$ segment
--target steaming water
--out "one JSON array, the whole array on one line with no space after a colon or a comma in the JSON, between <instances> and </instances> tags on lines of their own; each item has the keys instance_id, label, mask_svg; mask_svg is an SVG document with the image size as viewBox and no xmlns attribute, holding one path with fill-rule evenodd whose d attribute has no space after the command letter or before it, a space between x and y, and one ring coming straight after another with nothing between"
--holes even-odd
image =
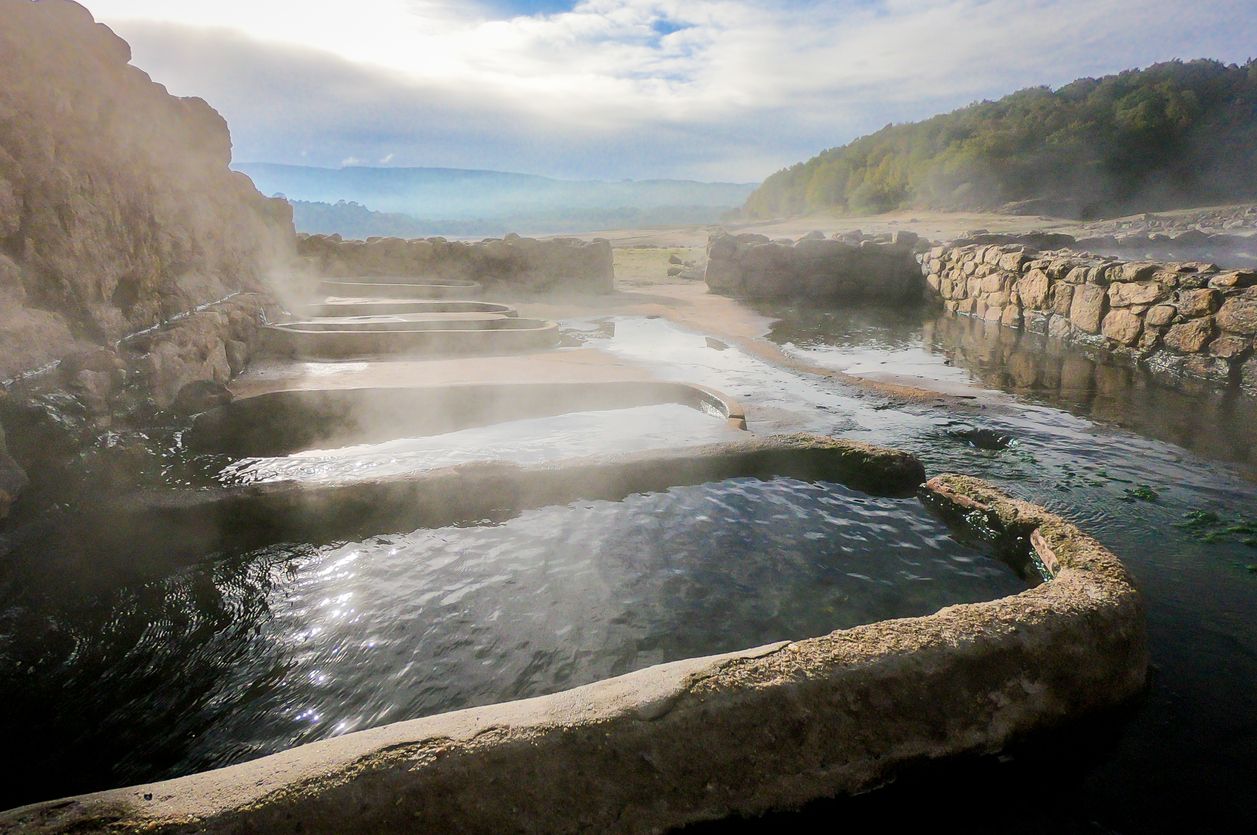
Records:
<instances>
[{"instance_id":1,"label":"steaming water","mask_svg":"<svg viewBox=\"0 0 1257 835\"><path fill-rule=\"evenodd\" d=\"M661 320L627 317L568 323L568 337L649 366L661 378L709 384L743 401L758 432L810 430L906 448L923 458L930 472L976 473L1074 520L1121 556L1138 581L1147 606L1154 669L1148 694L1115 716L1054 731L983 768L952 763L912 789L891 789L841 807L819 809L814 824L864 817L888 831L907 811L924 809L980 832L1251 831L1257 829L1251 797L1257 724L1257 550L1237 528L1257 514L1257 486L1252 479L1255 422L1240 402L1214 395L1178 396L1140 376L1069 350L1045 351L1027 337L927 313L877 315L781 308L771 336L799 357L860 373L934 378L972 398L968 404L897 404L831 380L786 370ZM792 571L826 545L805 535L828 508L803 492L790 500L809 509L788 543L730 545L738 560L704 546L719 539L693 509L680 519L662 516L673 501L691 509L710 486L602 504L547 509L493 526L415 534L327 549L296 546L225 559L170 580L87 600L61 588L41 588L37 599L8 593L0 603L2 729L23 769L4 786L13 803L101 787L219 762L404 715L398 705L436 696L407 691L424 671L413 655L424 641L404 640L389 651L366 644L404 620L416 631L439 626L409 617L423 591L402 598L399 575L438 572L428 613L463 588L451 606L476 606L480 628L505 628L516 622L531 641L551 640L565 624L519 617L517 589L493 598L486 583L502 574L486 554L495 549L509 566L527 549L560 553L560 562L529 564L523 575L553 595L565 583L602 602L639 594L655 606L630 610L665 625L651 644L621 607L586 606L568 635L627 635L631 642L597 663L651 663L665 651L686 655L706 569L761 571L752 594L734 580L717 582L720 605L740 614L738 634L712 630L712 652L779 637L776 618L808 618L809 607L784 603L830 592L823 580L837 580L836 600L859 573L866 593L882 588L868 569ZM562 655L529 670L526 652L506 684L522 690L597 676L592 650L566 639ZM348 683L347 663L377 664L391 652L398 675L375 680L338 710L325 694ZM904 594L954 585L954 571L941 571L933 581L895 581ZM639 544L646 530L704 545L653 550ZM908 525L888 541L917 542L920 555L935 554ZM962 569L963 548L923 563ZM670 574L666 554L686 554L686 573ZM774 525L739 524L735 530L774 536ZM793 818L764 822L764 828L799 828ZM225 750L212 750L211 731L232 740ZM821 632L843 623L828 615L816 623ZM726 504L751 485L733 481ZM448 651L474 658L474 642ZM758 561L780 550L786 564ZM755 623L768 624L763 639L751 635ZM897 509L886 522L909 524ZM863 594L842 603L864 606Z\"/></svg>"},{"instance_id":2,"label":"steaming water","mask_svg":"<svg viewBox=\"0 0 1257 835\"><path fill-rule=\"evenodd\" d=\"M252 458L232 463L221 472L218 479L228 484L245 484L289 479L313 482L329 482L410 474L471 461L502 459L522 464L533 464L575 457L694 445L733 440L744 434L730 427L722 415L677 404L660 404L624 409L589 411L511 421L424 437L401 438L381 443L357 445L331 450L310 450L284 457Z\"/></svg>"},{"instance_id":3,"label":"steaming water","mask_svg":"<svg viewBox=\"0 0 1257 835\"><path fill-rule=\"evenodd\" d=\"M320 548L279 545L120 594L69 622L52 624L51 643L63 645L61 658L38 661L38 686L6 694L6 714L23 716L19 740L45 733L37 750L22 750L28 775L67 790L102 776L72 773L77 759L98 757L110 782L122 783L224 765L328 736L437 712L553 692L670 660L750 647L893 617L929 614L948 604L999 598L1027 587L1010 567L951 539L945 527L914 500L876 498L835 484L740 479L531 511L502 522L415 532Z\"/></svg>"},{"instance_id":4,"label":"steaming water","mask_svg":"<svg viewBox=\"0 0 1257 835\"><path fill-rule=\"evenodd\" d=\"M1251 802L1257 729L1257 537L1248 532L1257 521L1257 421L1251 401L1205 392L1183 396L1134 371L1017 333L930 311L876 313L780 307L760 311L781 317L768 335L797 356L841 371L936 380L971 397L971 406L892 404L840 383L784 370L735 349L713 350L703 337L658 320L625 318L578 325L589 344L728 391L742 400L756 432L805 429L903 448L918 454L931 474L949 471L977 474L1075 521L1119 555L1135 576L1147 605L1153 667L1149 691L1121 714L1022 746L998 765L942 769L914 785L805 816L764 821L764 831L830 825L835 815L883 828L915 821L922 808L937 808L939 820L989 832L1236 832L1257 830L1257 808ZM1052 803L1035 804L1026 798L1031 786L1051 786ZM976 785L997 786L973 803L955 803Z\"/></svg>"}]
</instances>

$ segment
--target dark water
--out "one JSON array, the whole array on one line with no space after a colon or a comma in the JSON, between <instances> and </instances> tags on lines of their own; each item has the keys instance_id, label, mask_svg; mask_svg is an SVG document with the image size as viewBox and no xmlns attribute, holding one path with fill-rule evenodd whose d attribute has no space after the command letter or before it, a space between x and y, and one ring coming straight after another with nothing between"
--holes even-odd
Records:
<instances>
[{"instance_id":1,"label":"dark water","mask_svg":"<svg viewBox=\"0 0 1257 835\"><path fill-rule=\"evenodd\" d=\"M874 498L831 483L737 480L532 511L492 524L411 532L325 547L284 545L239 555L93 602L47 598L10 600L0 623L4 739L24 769L3 784L8 803L178 775L238 762L330 736L449 710L550 693L671 660L745 648L893 617L929 614L951 603L996 599L1027 587L1010 566L951 539L948 529L915 500Z\"/></svg>"},{"instance_id":2,"label":"dark water","mask_svg":"<svg viewBox=\"0 0 1257 835\"><path fill-rule=\"evenodd\" d=\"M1119 555L1135 575L1147 605L1153 668L1147 693L1121 711L1043 734L995 757L923 768L888 788L854 800L819 803L801 813L711 826L720 831L831 831L839 824L854 831L892 831L921 826L979 832L1257 832L1257 767L1257 484L1252 481L1256 427L1251 404L1203 392L1187 396L1159 386L1141 375L1059 346L1039 346L1035 338L925 311L862 313L781 307L760 309L780 318L770 335L793 353L836 369L934 379L975 398L970 408L895 405L835 382L790 373L733 349L714 351L703 338L658 320L620 319L598 345L743 397L756 432L803 428L912 450L932 473L959 471L986 477L1014 495L1038 502L1075 521Z\"/></svg>"},{"instance_id":3,"label":"dark water","mask_svg":"<svg viewBox=\"0 0 1257 835\"><path fill-rule=\"evenodd\" d=\"M974 399L955 406L896 404L828 379L794 373L658 319L620 318L568 323L568 344L590 344L649 366L661 378L712 385L742 400L757 432L809 430L905 448L920 456L932 474L950 470L976 474L1071 518L1121 556L1135 575L1147 603L1153 667L1148 692L1119 712L1057 729L993 757L923 768L878 793L759 821L721 823L718 829L895 831L920 825L980 832L1249 832L1257 830L1257 809L1252 800L1257 732L1257 572L1257 484L1252 477L1254 422L1248 404L1210 394L1179 395L1125 369L1023 335L917 311L878 315L778 308L773 336L789 350L835 368L937 379ZM293 695L324 693L347 675L345 663L375 664L379 650L362 643L383 629L361 597L374 582L385 596L399 557L434 569L450 589L460 558L425 532L340 550L297 548L229 557L176 578L98 598L6 596L0 604L4 737L27 767L3 784L10 802L42 798L260 753L323 733L402 717L398 705L423 702L417 666L342 710ZM610 595L668 594L671 605L653 613L669 626L654 644L612 620L626 610L611 605L599 627L588 619L569 625L589 636L620 631L634 642L623 652L651 664L676 636L678 656L693 653L684 625L694 623L710 559L694 554L673 593L666 567L652 561L638 581L642 533L595 503L541 512L586 517L613 534L601 538ZM746 617L737 640L715 641L705 652L756 644L749 625L807 615L806 607L781 604L828 591L791 570L789 581L759 583L778 594L740 595L731 580L720 593ZM568 656L524 674L515 667L506 686L565 686L619 667L621 655L580 656L576 641L561 642ZM531 519L523 515L500 526L448 532L489 549L495 536ZM650 529L655 536L695 536L706 523L691 515ZM793 543L740 551L816 553L803 525ZM592 596L599 588L574 552L565 564ZM555 640L558 622L526 626L531 640ZM340 603L331 585L339 572L359 596ZM401 640L394 669L407 669L416 641ZM463 554L472 578L492 576L492 566ZM232 740L226 753L202 741L211 730ZM231 719L255 709L271 719L254 725ZM553 531L542 526L542 539L517 539L519 547L537 547ZM777 564L722 560L762 572ZM670 501L697 501L696 494L669 492ZM460 698L493 700L471 689ZM303 610L311 627L295 629ZM442 597L422 604L437 612Z\"/></svg>"}]
</instances>

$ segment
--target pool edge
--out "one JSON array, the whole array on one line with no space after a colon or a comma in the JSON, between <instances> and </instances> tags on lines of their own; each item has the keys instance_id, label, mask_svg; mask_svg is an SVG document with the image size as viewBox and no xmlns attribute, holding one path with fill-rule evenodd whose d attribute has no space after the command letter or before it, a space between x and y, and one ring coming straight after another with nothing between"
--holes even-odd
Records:
<instances>
[{"instance_id":1,"label":"pool edge","mask_svg":"<svg viewBox=\"0 0 1257 835\"><path fill-rule=\"evenodd\" d=\"M552 695L431 716L334 738L231 767L173 780L23 807L0 815L0 831L128 830L266 831L303 825L306 832L401 828L475 831L604 829L656 831L694 821L796 807L808 800L865 790L886 781L898 764L968 752L997 750L1016 736L1114 706L1142 689L1148 665L1142 600L1119 559L1075 526L1038 506L1015 500L976 478L944 474L925 487L959 518L975 514L999 536L1026 539L1058 567L1052 582L996 601L947 607L930 616L889 621L722 655L672 662Z\"/></svg>"}]
</instances>

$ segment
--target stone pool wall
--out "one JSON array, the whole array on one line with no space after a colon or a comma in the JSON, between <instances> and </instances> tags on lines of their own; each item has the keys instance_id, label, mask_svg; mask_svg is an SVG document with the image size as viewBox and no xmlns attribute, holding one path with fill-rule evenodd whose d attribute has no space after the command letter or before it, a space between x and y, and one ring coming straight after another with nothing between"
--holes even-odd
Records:
<instances>
[{"instance_id":1,"label":"stone pool wall","mask_svg":"<svg viewBox=\"0 0 1257 835\"><path fill-rule=\"evenodd\" d=\"M30 833L146 830L202 832L272 831L657 832L696 821L796 807L812 799L868 790L890 780L901 765L963 753L996 752L1014 738L1117 705L1142 689L1148 663L1142 602L1125 567L1096 541L1042 508L1009 499L979 480L945 475L926 484L923 496L944 515L989 532L998 547L1026 550L1051 580L1020 594L989 602L950 606L931 616L886 621L811 638L670 663L548 696L458 711L354 733L235 766L178 779L29 806L0 814L0 831ZM876 450L863 446L858 453L876 461Z\"/></svg>"},{"instance_id":2,"label":"stone pool wall","mask_svg":"<svg viewBox=\"0 0 1257 835\"><path fill-rule=\"evenodd\" d=\"M223 385L243 370L261 345L263 328L280 314L279 304L266 293L243 293L178 317L169 323L114 344L80 350L70 354L43 373L0 386L0 520L6 517L23 492L32 487L48 502L58 501L58 496L86 474L67 475L67 468L83 463L81 458L104 445L109 456L126 459L125 433L134 425L153 423L162 411L197 412L229 397Z\"/></svg>"},{"instance_id":3,"label":"stone pool wall","mask_svg":"<svg viewBox=\"0 0 1257 835\"><path fill-rule=\"evenodd\" d=\"M1257 271L1223 270L1209 263L1126 262L1067 251L1040 251L1018 244L938 246L919 256L930 294L950 311L1036 332L1107 351L1167 377L1192 378L1257 392Z\"/></svg>"},{"instance_id":4,"label":"stone pool wall","mask_svg":"<svg viewBox=\"0 0 1257 835\"><path fill-rule=\"evenodd\" d=\"M780 298L845 299L887 303L917 302L921 294L921 278L914 254L920 243L916 234L899 231L893 235L875 236L852 235L831 238L815 233L797 241L773 240L758 234L720 234L710 238L707 250L706 282L712 291L741 298Z\"/></svg>"},{"instance_id":5,"label":"stone pool wall","mask_svg":"<svg viewBox=\"0 0 1257 835\"><path fill-rule=\"evenodd\" d=\"M405 240L398 238L371 238L365 241L341 239L339 235L300 235L298 241L298 255L315 274L326 277L405 276L471 281L501 289L551 293L605 293L613 291L614 279L611 244L604 239L584 240L573 238L534 239L512 234L503 238L472 242L451 241L441 238Z\"/></svg>"}]
</instances>

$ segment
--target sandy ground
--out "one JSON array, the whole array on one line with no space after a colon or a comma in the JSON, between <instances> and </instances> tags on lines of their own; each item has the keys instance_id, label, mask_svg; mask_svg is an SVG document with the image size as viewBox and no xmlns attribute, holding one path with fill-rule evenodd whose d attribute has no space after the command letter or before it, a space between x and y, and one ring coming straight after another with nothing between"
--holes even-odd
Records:
<instances>
[{"instance_id":1,"label":"sandy ground","mask_svg":"<svg viewBox=\"0 0 1257 835\"><path fill-rule=\"evenodd\" d=\"M644 247L653 246L682 248L705 247L709 235L722 230L734 233L755 232L773 238L797 238L814 230L829 235L858 229L866 233L882 233L905 229L932 240L942 241L959 237L970 231L985 230L994 233L1020 233L1032 231L1058 232L1083 237L1093 234L1094 224L1139 219L1143 214L1092 221L1041 216L1024 216L989 213L957 213L917 210L908 210L869 216L855 216L820 213L794 218L752 222L733 222L703 226L670 227L653 229L606 230L579 235L583 238L604 237L616 247ZM1210 206L1155 213L1160 218L1186 218L1202 212L1235 208L1231 206Z\"/></svg>"},{"instance_id":2,"label":"sandy ground","mask_svg":"<svg viewBox=\"0 0 1257 835\"><path fill-rule=\"evenodd\" d=\"M611 240L613 247L671 247L680 249L705 247L709 235L722 230L734 233L753 232L773 238L798 238L812 231L820 231L827 235L859 229L866 233L881 233L905 229L931 239L942 240L958 237L969 231L984 229L993 232L1058 231L1072 234L1082 229L1082 222L1058 218L1017 216L994 214L905 211L872 216L848 216L822 213L784 220L730 223L714 225L602 231L580 236L584 238L601 237Z\"/></svg>"}]
</instances>

